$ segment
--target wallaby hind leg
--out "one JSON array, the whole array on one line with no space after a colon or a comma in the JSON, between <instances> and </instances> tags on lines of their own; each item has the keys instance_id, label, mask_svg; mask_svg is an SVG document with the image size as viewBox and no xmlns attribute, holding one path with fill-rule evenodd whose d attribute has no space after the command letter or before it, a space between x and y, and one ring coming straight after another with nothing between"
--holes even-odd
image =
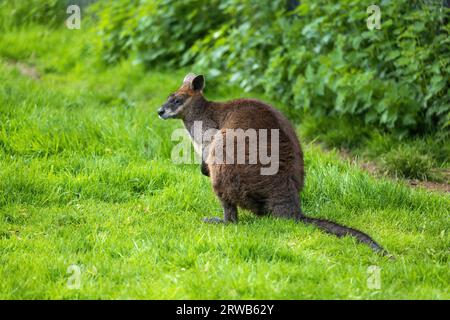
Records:
<instances>
[{"instance_id":1,"label":"wallaby hind leg","mask_svg":"<svg viewBox=\"0 0 450 320\"><path fill-rule=\"evenodd\" d=\"M237 206L225 200L221 199L221 201L223 209L224 218L223 219L218 217L208 217L203 220L206 223L235 223L238 221L237 214Z\"/></svg>"},{"instance_id":2,"label":"wallaby hind leg","mask_svg":"<svg viewBox=\"0 0 450 320\"><path fill-rule=\"evenodd\" d=\"M291 198L285 199L277 199L274 201L269 200L267 204L266 209L270 214L276 217L279 217L292 219L296 219L301 218L302 214L299 203L299 199Z\"/></svg>"}]
</instances>

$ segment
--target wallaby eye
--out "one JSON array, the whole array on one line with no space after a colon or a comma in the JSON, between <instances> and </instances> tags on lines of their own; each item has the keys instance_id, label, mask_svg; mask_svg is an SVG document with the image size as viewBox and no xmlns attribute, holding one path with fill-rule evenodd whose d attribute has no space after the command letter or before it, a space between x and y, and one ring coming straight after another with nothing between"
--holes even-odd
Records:
<instances>
[{"instance_id":1,"label":"wallaby eye","mask_svg":"<svg viewBox=\"0 0 450 320\"><path fill-rule=\"evenodd\" d=\"M175 98L174 100L174 104L178 105L179 104L183 101L179 98Z\"/></svg>"}]
</instances>

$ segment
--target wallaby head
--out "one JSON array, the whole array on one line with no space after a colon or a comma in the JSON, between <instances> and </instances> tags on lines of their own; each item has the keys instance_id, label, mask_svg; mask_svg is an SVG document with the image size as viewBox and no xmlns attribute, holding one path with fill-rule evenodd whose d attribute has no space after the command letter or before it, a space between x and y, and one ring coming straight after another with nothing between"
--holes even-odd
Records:
<instances>
[{"instance_id":1,"label":"wallaby head","mask_svg":"<svg viewBox=\"0 0 450 320\"><path fill-rule=\"evenodd\" d=\"M158 114L161 119L166 119L173 118L184 119L186 115L193 112L196 107L204 101L203 94L203 90L205 83L204 75L197 75L190 73L186 75L180 88L169 96L167 100L158 111Z\"/></svg>"}]
</instances>

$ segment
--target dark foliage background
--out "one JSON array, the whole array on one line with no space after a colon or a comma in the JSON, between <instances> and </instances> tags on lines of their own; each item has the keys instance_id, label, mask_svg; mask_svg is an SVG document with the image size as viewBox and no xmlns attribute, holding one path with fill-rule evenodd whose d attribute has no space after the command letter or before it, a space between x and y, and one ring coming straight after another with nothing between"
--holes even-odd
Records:
<instances>
[{"instance_id":1,"label":"dark foliage background","mask_svg":"<svg viewBox=\"0 0 450 320\"><path fill-rule=\"evenodd\" d=\"M449 10L447 1L434 0L383 0L378 3L381 10L381 30L368 30L366 23L370 1L348 0L339 1L317 0L292 1L280 0L128 0L106 1L79 0L71 2L82 6L84 16L88 12L84 7L94 2L90 8L100 40L99 58L109 65L129 57L149 67L189 67L207 75L210 84L235 84L247 90L261 90L274 100L290 107L287 111L292 118L299 117L305 112L318 118L344 116L357 123L373 125L401 136L439 132L448 137L450 125L449 71L450 67ZM60 26L65 20L68 0L26 1L5 1L0 3L0 15L9 15L0 24L1 29L20 27L32 23Z\"/></svg>"},{"instance_id":2,"label":"dark foliage background","mask_svg":"<svg viewBox=\"0 0 450 320\"><path fill-rule=\"evenodd\" d=\"M449 37L449 10L442 1L379 1L381 12L381 30L368 30L366 23L368 15L366 11L369 1L349 0L335 2L324 0L304 0L298 7L284 0L243 0L209 1L195 0L177 1L173 0L143 1L120 0L112 4L100 3L96 9L100 19L99 29L102 36L103 60L109 64L134 54L138 61L150 66L163 63L173 66L195 65L195 70L207 74L209 79L236 84L248 90L260 89L295 109L309 110L315 116L350 115L402 135L448 129L450 122L450 95L448 91L450 62Z\"/></svg>"}]
</instances>

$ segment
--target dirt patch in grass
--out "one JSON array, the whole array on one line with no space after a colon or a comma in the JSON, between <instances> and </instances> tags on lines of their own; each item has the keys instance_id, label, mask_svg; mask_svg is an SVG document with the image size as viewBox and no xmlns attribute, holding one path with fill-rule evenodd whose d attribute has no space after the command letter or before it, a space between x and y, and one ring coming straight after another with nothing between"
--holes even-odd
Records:
<instances>
[{"instance_id":1,"label":"dirt patch in grass","mask_svg":"<svg viewBox=\"0 0 450 320\"><path fill-rule=\"evenodd\" d=\"M450 193L450 184L433 182L429 181L422 181L415 179L413 180L407 180L409 184L413 187L422 187L428 190L434 191L445 192Z\"/></svg>"},{"instance_id":2,"label":"dirt patch in grass","mask_svg":"<svg viewBox=\"0 0 450 320\"><path fill-rule=\"evenodd\" d=\"M12 67L16 68L21 74L32 79L36 80L40 80L41 77L40 74L35 67L29 64L23 62L17 61L8 61L7 64Z\"/></svg>"}]
</instances>

